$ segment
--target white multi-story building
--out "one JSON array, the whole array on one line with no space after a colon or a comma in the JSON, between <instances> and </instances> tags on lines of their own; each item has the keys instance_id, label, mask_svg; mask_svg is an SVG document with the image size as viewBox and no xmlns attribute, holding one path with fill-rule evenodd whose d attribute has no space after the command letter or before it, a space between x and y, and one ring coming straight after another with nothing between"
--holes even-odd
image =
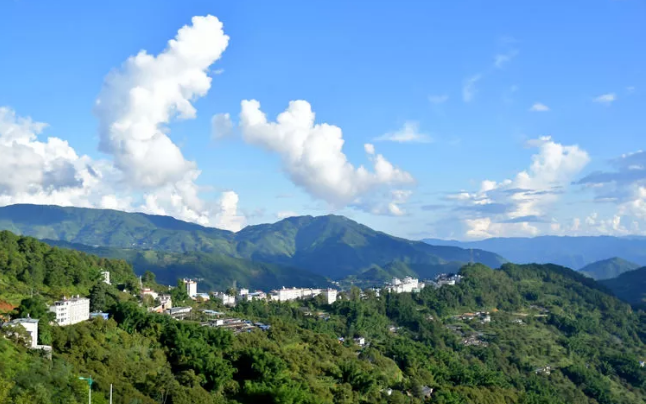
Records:
<instances>
[{"instance_id":1,"label":"white multi-story building","mask_svg":"<svg viewBox=\"0 0 646 404\"><path fill-rule=\"evenodd\" d=\"M300 288L287 288L283 287L282 289L274 290L271 293L271 300L279 301L281 302L299 299L303 297L303 290Z\"/></svg>"},{"instance_id":2,"label":"white multi-story building","mask_svg":"<svg viewBox=\"0 0 646 404\"><path fill-rule=\"evenodd\" d=\"M190 279L185 279L183 280L186 286L186 291L189 297L194 298L197 294L197 282Z\"/></svg>"},{"instance_id":3,"label":"white multi-story building","mask_svg":"<svg viewBox=\"0 0 646 404\"><path fill-rule=\"evenodd\" d=\"M335 302L337 299L338 290L328 288L321 291L322 294L325 298L327 304L331 304Z\"/></svg>"},{"instance_id":4,"label":"white multi-story building","mask_svg":"<svg viewBox=\"0 0 646 404\"><path fill-rule=\"evenodd\" d=\"M393 293L412 292L418 290L419 283L418 279L410 277L406 277L402 280L397 278L393 278L390 285L387 286L386 289Z\"/></svg>"},{"instance_id":5,"label":"white multi-story building","mask_svg":"<svg viewBox=\"0 0 646 404\"><path fill-rule=\"evenodd\" d=\"M89 319L90 315L90 300L87 298L83 298L78 295L69 299L64 297L61 301L56 301L53 306L50 306L50 311L55 313L56 317L56 322L61 326L75 324Z\"/></svg>"},{"instance_id":6,"label":"white multi-story building","mask_svg":"<svg viewBox=\"0 0 646 404\"><path fill-rule=\"evenodd\" d=\"M3 325L3 327L10 327L21 326L25 329L28 334L30 339L28 343L28 347L34 349L38 347L38 326L39 320L27 317L28 318L21 318L15 319Z\"/></svg>"},{"instance_id":7,"label":"white multi-story building","mask_svg":"<svg viewBox=\"0 0 646 404\"><path fill-rule=\"evenodd\" d=\"M336 301L337 291L332 289L325 289L299 288L287 288L283 287L282 289L272 290L269 296L271 301L278 301L282 302L305 298L312 298L324 293L327 300L330 302Z\"/></svg>"},{"instance_id":8,"label":"white multi-story building","mask_svg":"<svg viewBox=\"0 0 646 404\"><path fill-rule=\"evenodd\" d=\"M234 306L236 303L236 298L235 296L231 296L224 292L213 292L213 297L222 301L222 304L229 306Z\"/></svg>"},{"instance_id":9,"label":"white multi-story building","mask_svg":"<svg viewBox=\"0 0 646 404\"><path fill-rule=\"evenodd\" d=\"M110 272L104 270L100 273L103 278L103 282L109 285L111 284L110 276Z\"/></svg>"}]
</instances>

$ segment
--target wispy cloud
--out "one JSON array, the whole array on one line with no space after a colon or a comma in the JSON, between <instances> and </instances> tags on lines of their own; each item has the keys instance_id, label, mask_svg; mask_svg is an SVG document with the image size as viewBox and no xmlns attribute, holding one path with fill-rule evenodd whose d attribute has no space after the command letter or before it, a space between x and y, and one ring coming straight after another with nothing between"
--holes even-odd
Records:
<instances>
[{"instance_id":1,"label":"wispy cloud","mask_svg":"<svg viewBox=\"0 0 646 404\"><path fill-rule=\"evenodd\" d=\"M545 112L550 111L550 108L544 104L539 102L535 102L530 108L529 111L536 112Z\"/></svg>"},{"instance_id":2,"label":"wispy cloud","mask_svg":"<svg viewBox=\"0 0 646 404\"><path fill-rule=\"evenodd\" d=\"M402 143L431 143L433 140L430 136L419 131L419 122L407 121L399 131L387 133L374 139L376 141L388 141Z\"/></svg>"},{"instance_id":3,"label":"wispy cloud","mask_svg":"<svg viewBox=\"0 0 646 404\"><path fill-rule=\"evenodd\" d=\"M275 216L278 220L282 220L291 217L299 216L299 214L293 211L278 211Z\"/></svg>"},{"instance_id":4,"label":"wispy cloud","mask_svg":"<svg viewBox=\"0 0 646 404\"><path fill-rule=\"evenodd\" d=\"M506 53L496 54L494 57L494 67L499 69L502 68L514 58L518 55L518 51L516 50L512 50Z\"/></svg>"},{"instance_id":5,"label":"wispy cloud","mask_svg":"<svg viewBox=\"0 0 646 404\"><path fill-rule=\"evenodd\" d=\"M472 76L465 79L463 83L462 92L463 102L471 102L477 92L476 85L478 81L482 78L482 74L477 74Z\"/></svg>"},{"instance_id":6,"label":"wispy cloud","mask_svg":"<svg viewBox=\"0 0 646 404\"><path fill-rule=\"evenodd\" d=\"M609 105L615 101L616 101L617 97L615 93L607 93L593 98L593 102L602 104Z\"/></svg>"},{"instance_id":7,"label":"wispy cloud","mask_svg":"<svg viewBox=\"0 0 646 404\"><path fill-rule=\"evenodd\" d=\"M432 104L437 105L445 103L449 98L449 96L445 94L443 95L432 95L428 97L429 102Z\"/></svg>"}]
</instances>

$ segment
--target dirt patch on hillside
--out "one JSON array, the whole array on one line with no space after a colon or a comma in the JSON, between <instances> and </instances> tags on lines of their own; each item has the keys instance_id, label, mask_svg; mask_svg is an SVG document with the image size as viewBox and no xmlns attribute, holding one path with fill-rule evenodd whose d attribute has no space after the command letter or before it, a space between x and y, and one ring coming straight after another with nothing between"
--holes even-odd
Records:
<instances>
[{"instance_id":1,"label":"dirt patch on hillside","mask_svg":"<svg viewBox=\"0 0 646 404\"><path fill-rule=\"evenodd\" d=\"M13 310L16 306L14 306L6 301L0 300L0 312L8 312Z\"/></svg>"}]
</instances>

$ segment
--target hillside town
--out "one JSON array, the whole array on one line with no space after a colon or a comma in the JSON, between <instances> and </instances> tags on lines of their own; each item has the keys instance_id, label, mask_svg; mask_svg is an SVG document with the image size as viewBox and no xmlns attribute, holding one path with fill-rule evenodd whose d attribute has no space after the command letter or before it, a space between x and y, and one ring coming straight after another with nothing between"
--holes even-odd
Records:
<instances>
[{"instance_id":1,"label":"hillside town","mask_svg":"<svg viewBox=\"0 0 646 404\"><path fill-rule=\"evenodd\" d=\"M342 297L344 292L331 288L310 288L284 287L266 292L259 290L251 291L247 288L234 289L227 291L215 291L208 293L198 293L198 280L185 278L182 283L189 298L198 302L213 299L225 306L233 307L242 302L258 301L277 302L286 302L311 299L319 297L326 304L332 304ZM97 317L108 319L108 313L92 312L89 297L75 296L64 296L49 307L49 311L54 313L54 322L59 326L73 325ZM140 279L140 288L138 296L141 304L146 304L148 312L167 315L178 320L193 318L193 306L174 306L170 293L160 293L149 287L144 287ZM427 287L439 288L446 285L451 286L460 282L463 276L454 274L441 274L432 280L420 281L416 278L408 277L401 279L395 277L390 281L383 284L382 288L370 288L378 298L381 291L388 293L416 293ZM255 329L266 331L270 326L265 324L238 318L227 318L225 313L206 309L199 311L210 320L202 322L203 326L216 327L230 330L235 333L248 332ZM31 348L51 352L51 346L38 345L38 319L18 318L1 325L5 327L20 326L24 328L28 337L27 345ZM111 285L110 272L101 270L101 281ZM365 346L364 338L356 338L354 342L359 346ZM330 316L321 312L318 317L324 319ZM461 318L468 318L470 313L465 313ZM483 321L490 321L487 314ZM471 316L481 316L480 312ZM395 327L390 332L397 332ZM169 291L174 287L168 286ZM362 291L362 297L366 296Z\"/></svg>"}]
</instances>

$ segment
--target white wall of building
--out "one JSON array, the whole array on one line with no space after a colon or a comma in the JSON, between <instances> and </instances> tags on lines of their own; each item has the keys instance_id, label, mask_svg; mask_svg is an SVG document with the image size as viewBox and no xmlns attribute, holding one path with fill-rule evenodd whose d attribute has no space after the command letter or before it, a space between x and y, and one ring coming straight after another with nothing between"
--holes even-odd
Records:
<instances>
[{"instance_id":1,"label":"white wall of building","mask_svg":"<svg viewBox=\"0 0 646 404\"><path fill-rule=\"evenodd\" d=\"M56 322L62 326L75 324L89 319L90 307L90 300L86 298L82 298L77 296L76 297L55 302L53 306L50 307L50 311L56 313Z\"/></svg>"},{"instance_id":2,"label":"white wall of building","mask_svg":"<svg viewBox=\"0 0 646 404\"><path fill-rule=\"evenodd\" d=\"M192 280L186 279L185 278L184 282L186 286L186 291L189 297L195 297L197 294L197 282Z\"/></svg>"},{"instance_id":3,"label":"white wall of building","mask_svg":"<svg viewBox=\"0 0 646 404\"><path fill-rule=\"evenodd\" d=\"M18 326L22 326L30 336L29 346L30 348L34 349L38 347L38 324L39 320L30 318L19 318L14 320L4 325L9 327Z\"/></svg>"},{"instance_id":4,"label":"white wall of building","mask_svg":"<svg viewBox=\"0 0 646 404\"><path fill-rule=\"evenodd\" d=\"M322 293L326 300L327 304L331 304L335 302L337 298L338 291L334 289L323 289Z\"/></svg>"}]
</instances>

